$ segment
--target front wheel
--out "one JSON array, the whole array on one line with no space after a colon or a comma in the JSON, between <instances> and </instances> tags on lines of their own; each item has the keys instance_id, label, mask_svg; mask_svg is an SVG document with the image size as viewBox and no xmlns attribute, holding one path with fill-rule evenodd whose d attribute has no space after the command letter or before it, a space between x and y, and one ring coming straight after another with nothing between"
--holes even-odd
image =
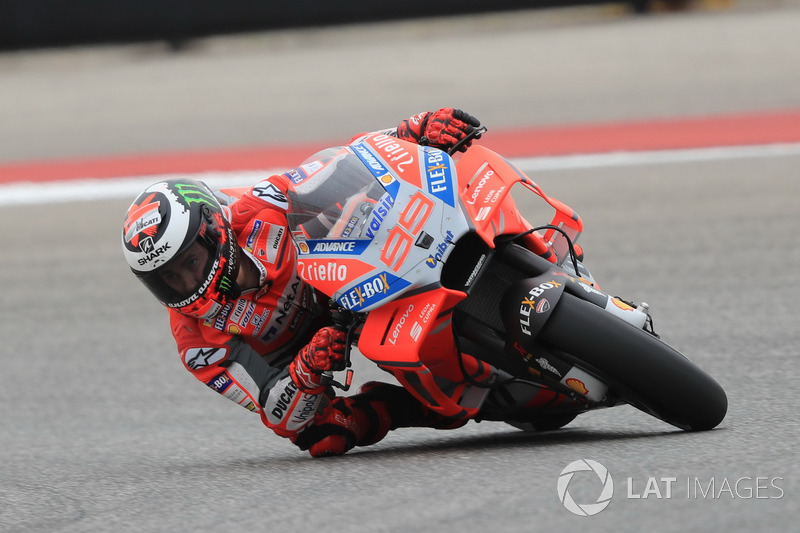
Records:
<instances>
[{"instance_id":1,"label":"front wheel","mask_svg":"<svg viewBox=\"0 0 800 533\"><path fill-rule=\"evenodd\" d=\"M539 338L572 363L594 374L619 394L622 399L640 409L681 429L696 431L712 429L722 421L727 411L727 398L725 392L714 379L677 351L643 330L630 325L592 304L565 292L540 333Z\"/></svg>"},{"instance_id":2,"label":"front wheel","mask_svg":"<svg viewBox=\"0 0 800 533\"><path fill-rule=\"evenodd\" d=\"M529 432L540 432L557 430L573 421L579 415L576 413L549 415L545 414L537 415L531 415L528 419L520 421L512 420L505 420L506 423L518 429Z\"/></svg>"}]
</instances>

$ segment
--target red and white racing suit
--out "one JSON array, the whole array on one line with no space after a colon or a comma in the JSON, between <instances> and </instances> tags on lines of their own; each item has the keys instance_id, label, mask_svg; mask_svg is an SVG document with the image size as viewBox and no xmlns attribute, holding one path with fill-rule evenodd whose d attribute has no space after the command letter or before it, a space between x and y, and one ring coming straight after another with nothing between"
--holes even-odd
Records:
<instances>
[{"instance_id":1,"label":"red and white racing suit","mask_svg":"<svg viewBox=\"0 0 800 533\"><path fill-rule=\"evenodd\" d=\"M258 287L229 302L213 319L195 319L169 309L172 332L185 367L199 380L220 394L261 416L262 421L276 433L297 442L303 431L312 425L325 395L302 392L289 376L288 365L319 329L329 324L327 298L301 279L296 269L296 254L285 215L288 205L284 180L292 178L288 175L267 177L230 205L230 220L241 250L241 261L253 261L261 275ZM354 444L365 445L381 439L391 428L414 426L444 428L459 427L467 420L444 418L430 411L400 387L386 384L373 384L370 391L349 398L349 404L370 412L368 432ZM496 403L504 410L508 402L506 396L490 394L486 402L488 407ZM539 401L541 394L534 390L528 403ZM325 429L317 428L302 438Z\"/></svg>"},{"instance_id":2,"label":"red and white racing suit","mask_svg":"<svg viewBox=\"0 0 800 533\"><path fill-rule=\"evenodd\" d=\"M169 309L172 332L185 367L199 380L225 397L250 410L259 413L263 422L277 433L293 440L313 419L323 395L304 393L293 383L286 368L297 353L325 323L328 317L326 299L300 278L296 270L296 252L292 243L286 217L287 203L280 177L274 176L257 184L231 206L231 222L242 252L241 261L253 261L260 273L259 287L244 293L238 298L229 302L214 318L204 320L185 316Z\"/></svg>"}]
</instances>

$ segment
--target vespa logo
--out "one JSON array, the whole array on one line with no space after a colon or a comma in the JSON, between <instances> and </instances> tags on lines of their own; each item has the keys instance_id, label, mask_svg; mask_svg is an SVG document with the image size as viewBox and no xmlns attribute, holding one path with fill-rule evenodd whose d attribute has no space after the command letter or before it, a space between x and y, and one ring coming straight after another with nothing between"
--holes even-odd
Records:
<instances>
[{"instance_id":1,"label":"vespa logo","mask_svg":"<svg viewBox=\"0 0 800 533\"><path fill-rule=\"evenodd\" d=\"M573 462L566 466L560 475L557 484L557 490L559 499L566 509L579 516L593 516L605 509L609 504L613 495L614 486L612 477L606 468L599 462L589 459L582 459ZM591 471L598 477L602 485L602 490L594 503L586 503L580 504L575 501L568 490L575 474L584 471Z\"/></svg>"}]
</instances>

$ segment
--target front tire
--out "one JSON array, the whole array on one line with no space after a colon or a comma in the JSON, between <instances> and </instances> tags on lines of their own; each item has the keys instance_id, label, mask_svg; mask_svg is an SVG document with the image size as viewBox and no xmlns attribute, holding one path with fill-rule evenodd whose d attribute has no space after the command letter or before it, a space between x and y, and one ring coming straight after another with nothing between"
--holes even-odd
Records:
<instances>
[{"instance_id":1,"label":"front tire","mask_svg":"<svg viewBox=\"0 0 800 533\"><path fill-rule=\"evenodd\" d=\"M506 423L518 429L528 432L537 432L552 431L560 429L574 420L578 415L576 412L571 414L551 415L545 415L533 416L526 420L518 421L514 420L510 421L506 421Z\"/></svg>"},{"instance_id":2,"label":"front tire","mask_svg":"<svg viewBox=\"0 0 800 533\"><path fill-rule=\"evenodd\" d=\"M727 395L714 379L677 351L643 330L630 325L594 305L565 292L538 337L575 365L597 376L619 394L622 399L638 408L679 428L692 431L708 430L717 426L725 417L727 410Z\"/></svg>"}]
</instances>

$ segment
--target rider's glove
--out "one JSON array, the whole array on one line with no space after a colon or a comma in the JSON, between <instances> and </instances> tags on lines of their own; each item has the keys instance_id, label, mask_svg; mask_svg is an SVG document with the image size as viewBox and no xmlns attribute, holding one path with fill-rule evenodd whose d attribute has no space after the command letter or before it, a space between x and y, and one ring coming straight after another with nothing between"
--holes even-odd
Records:
<instances>
[{"instance_id":1,"label":"rider's glove","mask_svg":"<svg viewBox=\"0 0 800 533\"><path fill-rule=\"evenodd\" d=\"M411 117L401 122L397 129L397 136L402 140L413 142L422 145L429 145L444 150L449 149L480 126L480 120L459 109L443 108L433 112L425 112ZM459 151L465 151L471 144L471 140L459 148ZM480 138L479 134L474 138Z\"/></svg>"},{"instance_id":2,"label":"rider's glove","mask_svg":"<svg viewBox=\"0 0 800 533\"><path fill-rule=\"evenodd\" d=\"M326 327L319 330L307 345L301 349L289 366L289 372L293 381L302 391L314 394L318 394L324 391L327 379L321 374L325 372L345 369L345 353L346 333L336 328Z\"/></svg>"}]
</instances>

